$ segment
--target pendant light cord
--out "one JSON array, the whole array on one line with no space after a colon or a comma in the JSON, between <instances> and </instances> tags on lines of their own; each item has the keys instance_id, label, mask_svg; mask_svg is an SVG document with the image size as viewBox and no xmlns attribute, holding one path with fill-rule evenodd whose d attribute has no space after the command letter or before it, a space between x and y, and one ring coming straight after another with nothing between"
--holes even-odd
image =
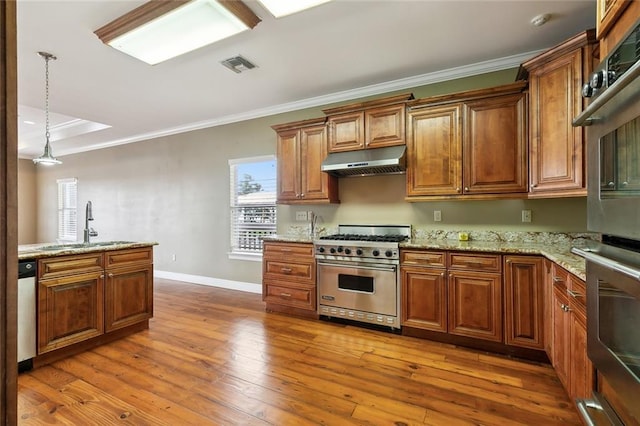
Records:
<instances>
[{"instance_id":1,"label":"pendant light cord","mask_svg":"<svg viewBox=\"0 0 640 426\"><path fill-rule=\"evenodd\" d=\"M50 139L49 120L49 62L52 56L45 56L45 133L46 141L48 144Z\"/></svg>"}]
</instances>

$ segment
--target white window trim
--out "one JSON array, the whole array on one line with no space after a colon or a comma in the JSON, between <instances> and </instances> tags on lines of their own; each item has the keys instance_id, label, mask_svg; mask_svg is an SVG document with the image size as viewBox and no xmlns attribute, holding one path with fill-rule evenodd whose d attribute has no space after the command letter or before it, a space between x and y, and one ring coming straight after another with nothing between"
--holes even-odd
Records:
<instances>
[{"instance_id":1,"label":"white window trim","mask_svg":"<svg viewBox=\"0 0 640 426\"><path fill-rule=\"evenodd\" d=\"M277 161L276 155L270 154L271 155L266 155L233 159L229 159L228 162L229 168L232 166L249 163L258 162ZM263 252L235 252L229 249L228 254L228 258L231 260L242 260L247 261L262 262ZM231 231L232 225L232 218L230 214L229 231ZM230 202L229 210L230 212L232 207Z\"/></svg>"}]
</instances>

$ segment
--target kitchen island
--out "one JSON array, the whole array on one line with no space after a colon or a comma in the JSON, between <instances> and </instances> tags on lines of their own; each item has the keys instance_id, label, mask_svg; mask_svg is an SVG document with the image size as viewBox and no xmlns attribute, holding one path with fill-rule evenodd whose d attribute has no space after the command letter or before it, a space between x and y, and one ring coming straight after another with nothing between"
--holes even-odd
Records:
<instances>
[{"instance_id":1,"label":"kitchen island","mask_svg":"<svg viewBox=\"0 0 640 426\"><path fill-rule=\"evenodd\" d=\"M106 241L106 242L58 244L36 244L19 246L18 255L20 261L32 260L36 262L36 356L32 363L36 367L147 328L149 319L153 316L153 247L156 242Z\"/></svg>"}]
</instances>

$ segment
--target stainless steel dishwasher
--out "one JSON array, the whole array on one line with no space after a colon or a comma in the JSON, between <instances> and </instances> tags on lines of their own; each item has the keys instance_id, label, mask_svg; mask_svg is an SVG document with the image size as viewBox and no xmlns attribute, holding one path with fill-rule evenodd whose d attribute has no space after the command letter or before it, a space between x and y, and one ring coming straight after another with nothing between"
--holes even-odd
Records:
<instances>
[{"instance_id":1,"label":"stainless steel dishwasher","mask_svg":"<svg viewBox=\"0 0 640 426\"><path fill-rule=\"evenodd\" d=\"M35 280L36 274L36 261L20 261L18 271L18 301L17 312L18 316L17 327L17 339L18 371L24 371L32 369L32 359L36 354L36 284Z\"/></svg>"}]
</instances>

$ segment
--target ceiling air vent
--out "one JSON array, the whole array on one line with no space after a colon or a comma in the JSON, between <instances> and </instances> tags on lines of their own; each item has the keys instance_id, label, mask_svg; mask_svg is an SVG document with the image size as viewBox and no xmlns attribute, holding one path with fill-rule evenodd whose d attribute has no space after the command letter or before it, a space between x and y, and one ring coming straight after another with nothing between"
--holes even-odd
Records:
<instances>
[{"instance_id":1,"label":"ceiling air vent","mask_svg":"<svg viewBox=\"0 0 640 426\"><path fill-rule=\"evenodd\" d=\"M221 62L224 66L237 73L241 73L241 72L255 68L256 66L252 63L246 59L239 55L238 56L227 59Z\"/></svg>"}]
</instances>

